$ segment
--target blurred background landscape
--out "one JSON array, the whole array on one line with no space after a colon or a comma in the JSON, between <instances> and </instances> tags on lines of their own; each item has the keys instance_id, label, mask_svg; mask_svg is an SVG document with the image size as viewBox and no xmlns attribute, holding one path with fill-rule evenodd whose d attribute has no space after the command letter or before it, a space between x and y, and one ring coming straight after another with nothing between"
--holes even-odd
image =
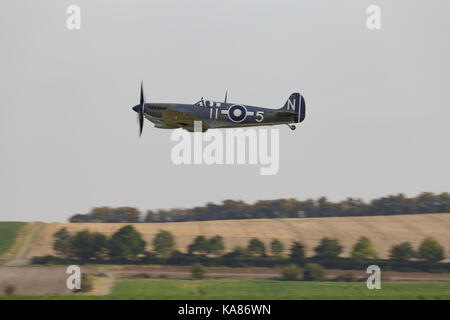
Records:
<instances>
[{"instance_id":1,"label":"blurred background landscape","mask_svg":"<svg viewBox=\"0 0 450 320\"><path fill-rule=\"evenodd\" d=\"M144 214L132 207L95 207L89 213L71 215L69 223L17 222L0 222L1 253L0 284L4 298L29 298L188 299L391 299L425 298L450 299L450 264L449 260L450 198L448 194L423 193L410 199L402 195L384 197L367 202L352 198L335 204L324 198L302 201L287 199L260 201L252 205L239 201L228 200L219 205L210 204L201 208L149 211ZM71 264L82 265L84 288L79 292L72 292L65 287L66 267ZM378 294L366 288L366 267L374 264L380 266L382 272L383 290Z\"/></svg>"}]
</instances>

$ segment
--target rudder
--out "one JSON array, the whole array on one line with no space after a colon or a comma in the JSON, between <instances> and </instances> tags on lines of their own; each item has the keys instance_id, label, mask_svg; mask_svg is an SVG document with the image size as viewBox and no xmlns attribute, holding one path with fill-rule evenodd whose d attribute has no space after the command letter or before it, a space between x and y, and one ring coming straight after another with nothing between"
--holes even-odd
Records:
<instances>
[{"instance_id":1,"label":"rudder","mask_svg":"<svg viewBox=\"0 0 450 320\"><path fill-rule=\"evenodd\" d=\"M300 93L292 93L284 105L280 110L288 112L293 112L294 115L295 113L294 121L295 123L299 123L303 121L305 118L305 101L303 97Z\"/></svg>"}]
</instances>

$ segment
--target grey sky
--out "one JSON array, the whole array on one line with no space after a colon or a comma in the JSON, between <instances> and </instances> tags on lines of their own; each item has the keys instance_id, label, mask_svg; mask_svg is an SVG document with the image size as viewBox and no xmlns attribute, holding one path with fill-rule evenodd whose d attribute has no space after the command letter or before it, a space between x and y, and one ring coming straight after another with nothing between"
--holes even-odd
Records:
<instances>
[{"instance_id":1,"label":"grey sky","mask_svg":"<svg viewBox=\"0 0 450 320\"><path fill-rule=\"evenodd\" d=\"M1 154L0 189L0 220L64 221L73 213L84 213L94 206L137 206L140 210L201 205L226 199L258 200L291 197L302 199L324 195L336 201L349 196L367 199L400 192L412 196L424 191L441 192L450 190L449 150L450 82L449 1L88 1L1 1L0 6L0 150ZM140 79L144 81L148 102L195 102L202 96L218 100L229 90L229 101L280 108L292 92L299 91L306 97L307 119L293 132L285 126L280 127L280 170L277 176L260 176L257 166L174 166L170 160L171 131L156 129L146 120L142 139L137 138L136 115L130 108L138 103ZM81 6L82 22L81 31L66 30L66 8L70 3ZM371 3L381 6L382 28L379 32L366 29L366 9Z\"/></svg>"}]
</instances>

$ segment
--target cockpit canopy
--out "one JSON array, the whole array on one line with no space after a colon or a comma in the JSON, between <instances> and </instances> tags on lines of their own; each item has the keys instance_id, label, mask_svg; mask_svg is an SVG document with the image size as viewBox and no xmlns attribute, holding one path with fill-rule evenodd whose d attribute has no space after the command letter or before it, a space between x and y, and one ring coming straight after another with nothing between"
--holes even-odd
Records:
<instances>
[{"instance_id":1,"label":"cockpit canopy","mask_svg":"<svg viewBox=\"0 0 450 320\"><path fill-rule=\"evenodd\" d=\"M199 101L195 103L196 106L207 107L219 107L221 106L221 102L217 102L208 100L204 100L203 97L202 97Z\"/></svg>"}]
</instances>

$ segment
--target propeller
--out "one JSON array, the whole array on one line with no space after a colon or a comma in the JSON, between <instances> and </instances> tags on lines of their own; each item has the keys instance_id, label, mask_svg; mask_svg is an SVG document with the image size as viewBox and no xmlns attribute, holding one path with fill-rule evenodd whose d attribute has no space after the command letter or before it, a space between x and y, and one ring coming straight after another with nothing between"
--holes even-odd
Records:
<instances>
[{"instance_id":1,"label":"propeller","mask_svg":"<svg viewBox=\"0 0 450 320\"><path fill-rule=\"evenodd\" d=\"M224 102L225 105L227 101L227 90L226 90Z\"/></svg>"},{"instance_id":2,"label":"propeller","mask_svg":"<svg viewBox=\"0 0 450 320\"><path fill-rule=\"evenodd\" d=\"M144 122L144 112L145 102L145 98L143 90L143 81L141 81L140 98L140 105L133 107L133 110L137 112L139 127L139 138L142 134Z\"/></svg>"}]
</instances>

